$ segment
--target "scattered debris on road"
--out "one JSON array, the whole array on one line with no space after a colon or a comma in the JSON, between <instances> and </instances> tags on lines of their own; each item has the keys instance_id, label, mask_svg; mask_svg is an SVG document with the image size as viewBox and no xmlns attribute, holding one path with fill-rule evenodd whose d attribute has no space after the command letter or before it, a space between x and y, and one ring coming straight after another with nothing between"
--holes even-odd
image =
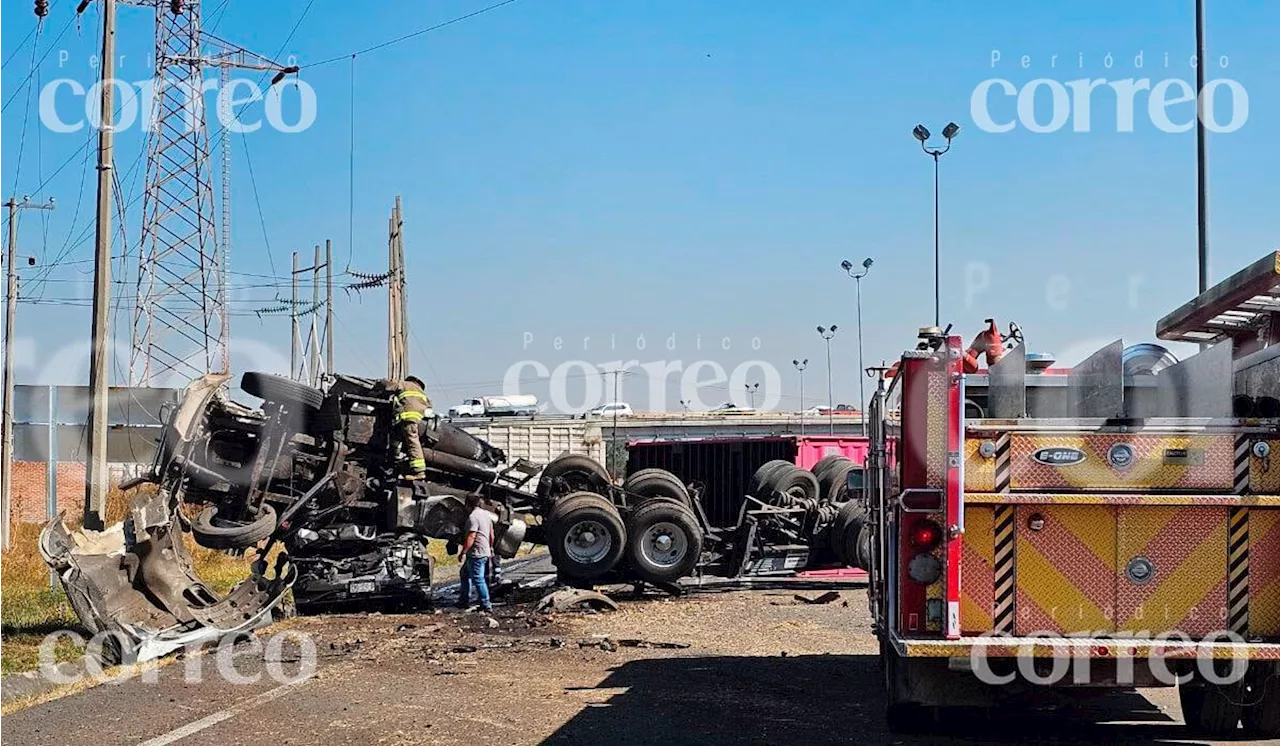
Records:
<instances>
[{"instance_id":1,"label":"scattered debris on road","mask_svg":"<svg viewBox=\"0 0 1280 746\"><path fill-rule=\"evenodd\" d=\"M567 588L554 591L542 597L536 605L535 610L540 612L553 611L568 611L588 609L599 611L618 611L618 605L610 598L598 592L580 589Z\"/></svg>"},{"instance_id":2,"label":"scattered debris on road","mask_svg":"<svg viewBox=\"0 0 1280 746\"><path fill-rule=\"evenodd\" d=\"M794 596L795 600L812 605L822 605L831 603L837 600L841 597L839 592L835 591L828 591L816 597L811 598L798 594Z\"/></svg>"}]
</instances>

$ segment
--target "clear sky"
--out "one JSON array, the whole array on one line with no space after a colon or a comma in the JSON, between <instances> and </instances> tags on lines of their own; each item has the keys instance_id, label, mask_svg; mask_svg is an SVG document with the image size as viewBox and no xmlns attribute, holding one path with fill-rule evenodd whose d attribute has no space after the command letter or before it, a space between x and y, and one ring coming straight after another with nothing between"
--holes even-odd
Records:
<instances>
[{"instance_id":1,"label":"clear sky","mask_svg":"<svg viewBox=\"0 0 1280 746\"><path fill-rule=\"evenodd\" d=\"M295 56L319 106L314 124L301 134L259 130L235 139L232 272L236 369L288 360L288 319L249 315L286 287L291 252L334 238L340 270L385 271L387 214L397 193L404 198L414 366L445 401L498 390L512 365L530 359L552 370L571 361L716 363L729 372L753 359L776 368L778 406L795 407L798 389L792 358L810 358L805 403L826 399L825 361L817 324L840 326L832 345L836 400L857 403L854 283L838 269L841 259L876 261L862 285L866 358L893 360L933 318L932 164L910 132L921 121L936 134L952 119L962 130L941 162L942 316L968 338L988 315L1021 324L1032 347L1070 364L1112 339L1150 341L1156 320L1196 292L1195 135L1164 132L1150 118L1147 92L1137 94L1132 132L1117 132L1117 93L1106 85L1093 92L1087 133L1076 116L1057 132L985 132L973 115L970 97L983 81L1000 77L1019 90L1032 80L1134 79L1195 81L1192 1L789 2L684 0L524 0L364 55L345 55L490 5L495 0L310 4L204 0L206 28L263 55ZM64 348L87 338L94 176L83 156L87 130L60 135L41 125L36 84L67 77L92 85L99 15L92 9L53 44L75 10L72 0L54 0L34 59L51 52L24 89L33 57L31 3L6 2L3 11L3 190L59 202L45 228L36 212L23 216L19 245L53 271L29 270L18 322L18 382L83 383L88 373ZM1264 0L1209 1L1209 78L1233 79L1249 98L1242 127L1209 136L1212 274L1214 281L1280 245L1276 143L1280 140L1280 4ZM385 294L338 293L337 367L363 375L385 373ZM136 126L118 136L117 164L129 218L118 253L135 273L144 135ZM146 80L154 20L149 9L120 7L121 79ZM664 398L642 371L626 377L623 397L646 409L656 397L677 408L680 373L672 373ZM702 389L700 403L711 406L741 391L737 380ZM1017 108L998 88L989 99L994 121L1014 121ZM1051 90L1045 85L1030 112L1041 125L1052 120ZM1214 116L1231 121L1233 96L1221 85ZM69 121L83 102L63 89L56 104ZM1172 122L1190 121L1193 103L1169 106ZM582 400L582 369L569 369L572 399ZM770 379L757 367L739 374L746 383ZM127 336L128 307L117 315L119 333ZM527 387L547 398L546 382Z\"/></svg>"}]
</instances>

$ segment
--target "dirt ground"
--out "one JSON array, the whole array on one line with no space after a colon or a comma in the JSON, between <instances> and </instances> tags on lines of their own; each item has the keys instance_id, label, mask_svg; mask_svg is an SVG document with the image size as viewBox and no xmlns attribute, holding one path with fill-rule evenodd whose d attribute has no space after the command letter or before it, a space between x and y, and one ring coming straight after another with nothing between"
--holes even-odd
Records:
<instances>
[{"instance_id":1,"label":"dirt ground","mask_svg":"<svg viewBox=\"0 0 1280 746\"><path fill-rule=\"evenodd\" d=\"M701 592L675 599L624 600L620 612L540 615L521 605L502 606L493 617L453 612L411 615L349 615L289 620L285 627L311 635L319 654L319 671L304 683L285 687L265 677L254 684L234 685L212 674L199 683L184 682L185 661L163 667L155 684L136 680L100 686L6 715L4 734L9 744L218 744L555 744L934 743L1193 743L1195 736L1181 725L1175 696L1166 691L1110 695L1066 713L1029 712L1003 713L993 722L976 717L949 723L934 735L901 738L884 730L879 672L863 591L845 589L838 600L822 606L798 602L793 595L818 596L816 591L772 590ZM262 669L264 654L242 644L236 670L247 676ZM288 646L277 657L288 674L295 659Z\"/></svg>"}]
</instances>

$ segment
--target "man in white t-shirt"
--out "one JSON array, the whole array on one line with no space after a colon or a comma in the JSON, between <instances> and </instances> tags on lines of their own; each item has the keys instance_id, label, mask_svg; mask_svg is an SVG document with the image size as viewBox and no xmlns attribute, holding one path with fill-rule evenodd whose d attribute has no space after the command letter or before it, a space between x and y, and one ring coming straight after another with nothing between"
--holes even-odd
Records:
<instances>
[{"instance_id":1,"label":"man in white t-shirt","mask_svg":"<svg viewBox=\"0 0 1280 746\"><path fill-rule=\"evenodd\" d=\"M475 584L480 608L487 612L492 611L486 574L486 567L493 553L494 536L493 515L481 507L479 495L468 495L465 504L469 512L466 522L464 538L458 557L461 566L458 602L458 607L465 609L470 607L471 586Z\"/></svg>"}]
</instances>

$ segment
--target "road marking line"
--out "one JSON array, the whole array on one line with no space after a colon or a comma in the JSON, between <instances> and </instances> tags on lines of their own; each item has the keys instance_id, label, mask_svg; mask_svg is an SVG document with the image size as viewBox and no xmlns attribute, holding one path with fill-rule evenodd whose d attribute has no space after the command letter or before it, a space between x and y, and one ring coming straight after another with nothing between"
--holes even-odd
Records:
<instances>
[{"instance_id":1,"label":"road marking line","mask_svg":"<svg viewBox=\"0 0 1280 746\"><path fill-rule=\"evenodd\" d=\"M302 680L285 684L246 700L236 705L214 713L139 744L138 746L165 746L262 705L311 682L314 678L310 676Z\"/></svg>"}]
</instances>

